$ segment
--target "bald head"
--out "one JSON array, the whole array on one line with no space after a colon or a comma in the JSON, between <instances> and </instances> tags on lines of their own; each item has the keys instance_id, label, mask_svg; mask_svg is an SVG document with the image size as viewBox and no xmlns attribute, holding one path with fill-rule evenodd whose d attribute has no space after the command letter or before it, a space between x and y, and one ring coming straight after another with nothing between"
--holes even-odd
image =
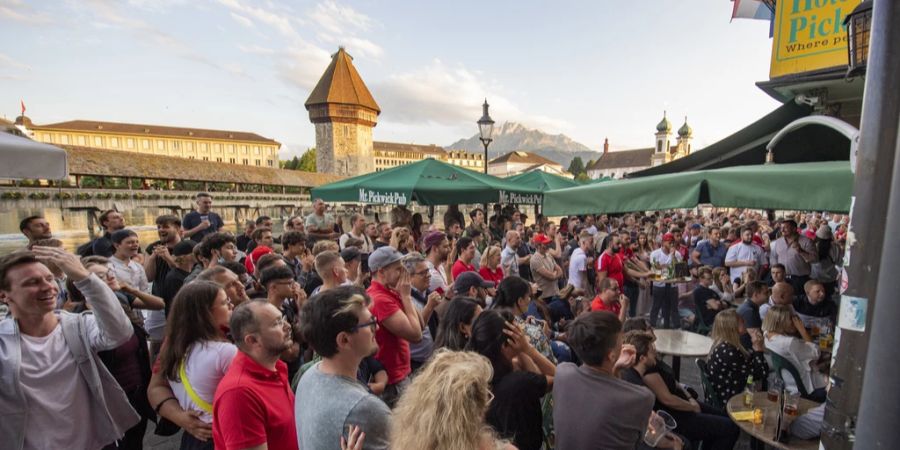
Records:
<instances>
[{"instance_id":1,"label":"bald head","mask_svg":"<svg viewBox=\"0 0 900 450\"><path fill-rule=\"evenodd\" d=\"M793 302L794 294L792 285L785 282L780 282L774 284L772 291L772 298L775 303L781 305L791 305Z\"/></svg>"},{"instance_id":2,"label":"bald head","mask_svg":"<svg viewBox=\"0 0 900 450\"><path fill-rule=\"evenodd\" d=\"M520 236L518 232L514 230L507 231L506 237L507 245L512 248L517 248L520 242Z\"/></svg>"}]
</instances>

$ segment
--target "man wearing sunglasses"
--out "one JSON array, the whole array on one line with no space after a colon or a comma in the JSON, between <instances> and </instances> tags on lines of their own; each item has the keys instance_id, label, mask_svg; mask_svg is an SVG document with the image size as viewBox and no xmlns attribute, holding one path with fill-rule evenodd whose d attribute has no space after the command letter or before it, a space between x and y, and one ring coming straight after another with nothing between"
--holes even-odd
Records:
<instances>
[{"instance_id":1,"label":"man wearing sunglasses","mask_svg":"<svg viewBox=\"0 0 900 450\"><path fill-rule=\"evenodd\" d=\"M348 438L347 425L357 425L365 435L364 449L387 449L389 444L388 434L391 413L386 404L368 390L357 378L357 372L364 358L374 355L378 349L375 337L379 322L366 306L368 298L361 288L352 286L341 286L321 292L305 303L301 312L303 336L323 359L305 372L299 382L296 393L295 412L298 443L302 449L340 449L340 437Z\"/></svg>"}]
</instances>

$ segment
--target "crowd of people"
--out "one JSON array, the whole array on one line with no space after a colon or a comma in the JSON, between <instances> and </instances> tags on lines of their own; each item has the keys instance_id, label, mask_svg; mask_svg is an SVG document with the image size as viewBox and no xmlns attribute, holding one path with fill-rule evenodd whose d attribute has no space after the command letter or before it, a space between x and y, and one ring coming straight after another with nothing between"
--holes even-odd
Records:
<instances>
[{"instance_id":1,"label":"crowd of people","mask_svg":"<svg viewBox=\"0 0 900 450\"><path fill-rule=\"evenodd\" d=\"M104 234L68 253L41 216L26 217L19 228L29 241L27 248L0 259L0 433L13 449L82 448L140 448L150 421L158 435L172 435L182 429L181 449L536 449L641 448L648 424L659 410L671 414L679 425L656 446L662 448L732 449L740 433L719 405L703 401L692 387L681 384L655 351L653 328L682 328L712 336L713 342L706 369L713 396L723 401L743 391L749 375L761 381L771 373L764 352L778 353L801 373L787 388L823 400L828 369L813 338L833 330L847 217L804 212L778 219L750 210L670 212L564 217L557 223L539 215L531 220L515 207L498 205L490 212L451 205L438 224L399 205L385 222L362 215L336 216L317 198L308 217L289 217L280 231L266 215L245 223L238 235L225 231L210 194L199 193L195 209L182 218L165 214L156 219L159 240L142 243L117 210L100 215Z\"/></svg>"}]
</instances>

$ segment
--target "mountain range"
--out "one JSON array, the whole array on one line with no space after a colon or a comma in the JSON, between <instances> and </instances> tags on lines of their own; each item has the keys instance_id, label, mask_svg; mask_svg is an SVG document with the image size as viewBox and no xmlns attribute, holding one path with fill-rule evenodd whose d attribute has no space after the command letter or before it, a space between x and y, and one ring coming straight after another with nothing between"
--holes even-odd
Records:
<instances>
[{"instance_id":1,"label":"mountain range","mask_svg":"<svg viewBox=\"0 0 900 450\"><path fill-rule=\"evenodd\" d=\"M563 134L552 135L539 130L528 128L521 124L514 122L505 122L499 127L495 125L491 143L488 150L490 159L514 151L522 151L534 153L561 164L564 169L568 169L570 163L576 156L580 156L585 165L591 160L596 160L603 153L595 151ZM466 139L461 139L444 148L450 150L463 150L480 153L484 150L478 134Z\"/></svg>"}]
</instances>

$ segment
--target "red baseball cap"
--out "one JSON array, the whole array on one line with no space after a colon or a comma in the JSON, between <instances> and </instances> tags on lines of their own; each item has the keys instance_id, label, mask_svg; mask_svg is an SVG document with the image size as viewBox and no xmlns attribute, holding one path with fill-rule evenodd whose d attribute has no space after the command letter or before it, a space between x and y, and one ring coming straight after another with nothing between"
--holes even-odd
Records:
<instances>
[{"instance_id":1,"label":"red baseball cap","mask_svg":"<svg viewBox=\"0 0 900 450\"><path fill-rule=\"evenodd\" d=\"M536 244L548 244L552 242L552 241L549 237L542 233L540 233L535 235L533 239Z\"/></svg>"},{"instance_id":2,"label":"red baseball cap","mask_svg":"<svg viewBox=\"0 0 900 450\"><path fill-rule=\"evenodd\" d=\"M675 240L674 235L671 233L665 233L662 237L662 241L664 242L668 241L670 242L674 242Z\"/></svg>"}]
</instances>

